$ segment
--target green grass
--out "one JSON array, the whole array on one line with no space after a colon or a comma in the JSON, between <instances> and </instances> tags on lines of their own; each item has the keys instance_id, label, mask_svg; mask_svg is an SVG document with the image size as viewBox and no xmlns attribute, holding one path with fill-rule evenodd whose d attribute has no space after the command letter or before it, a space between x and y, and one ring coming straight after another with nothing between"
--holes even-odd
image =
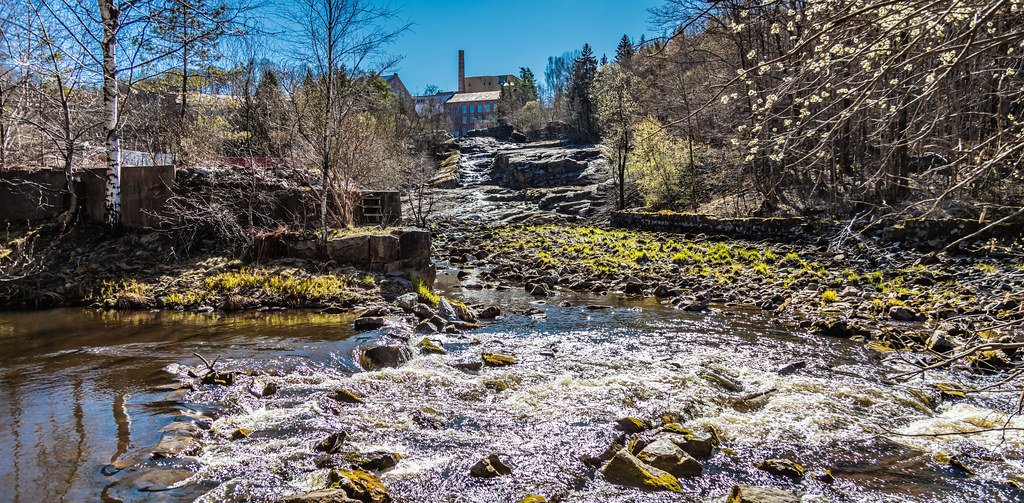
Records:
<instances>
[{"instance_id":1,"label":"green grass","mask_svg":"<svg viewBox=\"0 0 1024 503\"><path fill-rule=\"evenodd\" d=\"M422 301L433 307L437 307L440 303L441 297L432 291L430 287L428 286L418 278L413 281L414 290Z\"/></svg>"},{"instance_id":2,"label":"green grass","mask_svg":"<svg viewBox=\"0 0 1024 503\"><path fill-rule=\"evenodd\" d=\"M827 304L836 302L840 299L838 293L834 290L825 290L821 295L822 302Z\"/></svg>"},{"instance_id":3,"label":"green grass","mask_svg":"<svg viewBox=\"0 0 1024 503\"><path fill-rule=\"evenodd\" d=\"M297 304L304 300L344 300L348 298L350 283L348 278L330 274L307 276L293 276L270 272L260 269L245 269L238 271L221 273L204 279L205 290L212 294L243 293L252 294L258 292L291 304Z\"/></svg>"}]
</instances>

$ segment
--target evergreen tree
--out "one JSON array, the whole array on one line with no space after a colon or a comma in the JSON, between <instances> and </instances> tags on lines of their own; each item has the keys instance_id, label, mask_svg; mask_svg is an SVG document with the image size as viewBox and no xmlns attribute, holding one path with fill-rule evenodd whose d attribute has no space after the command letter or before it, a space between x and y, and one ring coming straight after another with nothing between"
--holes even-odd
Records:
<instances>
[{"instance_id":1,"label":"evergreen tree","mask_svg":"<svg viewBox=\"0 0 1024 503\"><path fill-rule=\"evenodd\" d=\"M531 69L526 67L520 67L520 75L522 94L522 98L524 103L537 100L539 96L538 89L534 75Z\"/></svg>"},{"instance_id":2,"label":"evergreen tree","mask_svg":"<svg viewBox=\"0 0 1024 503\"><path fill-rule=\"evenodd\" d=\"M602 54L602 57L600 62L600 66L606 66L608 63L608 59L606 54Z\"/></svg>"},{"instance_id":3,"label":"evergreen tree","mask_svg":"<svg viewBox=\"0 0 1024 503\"><path fill-rule=\"evenodd\" d=\"M615 62L619 64L623 64L629 61L635 53L634 47L631 41L627 35L624 34L618 45L617 49Z\"/></svg>"},{"instance_id":4,"label":"evergreen tree","mask_svg":"<svg viewBox=\"0 0 1024 503\"><path fill-rule=\"evenodd\" d=\"M499 100L499 106L500 122L504 124L510 124L518 113L527 103L538 100L538 90L535 78L533 72L529 68L521 67L519 77L520 81L513 85L507 85L502 88Z\"/></svg>"},{"instance_id":5,"label":"evergreen tree","mask_svg":"<svg viewBox=\"0 0 1024 503\"><path fill-rule=\"evenodd\" d=\"M574 61L568 92L570 112L570 120L574 130L574 140L591 143L598 141L599 137L595 121L595 108L591 96L591 90L597 71L597 61L589 44L585 44L580 56Z\"/></svg>"}]
</instances>

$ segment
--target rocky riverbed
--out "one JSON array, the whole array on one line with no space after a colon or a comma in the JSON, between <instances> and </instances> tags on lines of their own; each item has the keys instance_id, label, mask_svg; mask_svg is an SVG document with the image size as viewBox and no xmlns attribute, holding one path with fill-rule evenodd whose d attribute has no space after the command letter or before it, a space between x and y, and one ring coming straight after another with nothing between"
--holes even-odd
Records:
<instances>
[{"instance_id":1,"label":"rocky riverbed","mask_svg":"<svg viewBox=\"0 0 1024 503\"><path fill-rule=\"evenodd\" d=\"M456 263L488 268L474 288L488 289L512 284L541 299L563 290L653 297L663 304L686 311L703 312L746 306L766 311L795 329L824 336L860 341L879 354L914 350L912 357L924 362L983 343L1017 344L1024 341L1019 321L1024 319L1024 265L1017 259L942 256L924 263L915 263L921 256L898 248L833 252L812 245L690 239L680 235L602 229L597 227L548 225L495 228L466 226L446 228L440 235L438 256ZM979 373L1012 368L1023 356L1017 347L974 354L963 362Z\"/></svg>"}]
</instances>

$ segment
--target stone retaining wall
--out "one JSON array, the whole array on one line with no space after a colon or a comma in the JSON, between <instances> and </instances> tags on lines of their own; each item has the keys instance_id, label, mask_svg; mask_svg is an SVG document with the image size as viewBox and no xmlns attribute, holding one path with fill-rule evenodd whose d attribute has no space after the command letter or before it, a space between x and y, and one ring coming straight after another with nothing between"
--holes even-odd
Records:
<instances>
[{"instance_id":1,"label":"stone retaining wall","mask_svg":"<svg viewBox=\"0 0 1024 503\"><path fill-rule=\"evenodd\" d=\"M700 234L744 239L786 241L796 240L809 241L834 235L840 231L840 223L798 217L778 218L720 218L704 215L676 213L662 213L631 211L619 211L612 214L611 223L614 227L685 234ZM897 242L910 247L921 249L935 249L979 231L989 224L967 219L926 219L906 221L887 225L879 224L866 231L869 236L889 242ZM997 225L969 241L974 242L995 239L1002 241L1018 240L1024 235L1024 222L1014 222Z\"/></svg>"},{"instance_id":2,"label":"stone retaining wall","mask_svg":"<svg viewBox=\"0 0 1024 503\"><path fill-rule=\"evenodd\" d=\"M429 231L416 228L397 228L388 234L360 233L330 237L325 245L321 246L316 238L300 238L285 236L275 236L265 239L258 244L258 258L276 258L287 257L305 259L326 259L372 271L392 273L412 279L420 279L431 285L436 273L431 261L431 236Z\"/></svg>"}]
</instances>

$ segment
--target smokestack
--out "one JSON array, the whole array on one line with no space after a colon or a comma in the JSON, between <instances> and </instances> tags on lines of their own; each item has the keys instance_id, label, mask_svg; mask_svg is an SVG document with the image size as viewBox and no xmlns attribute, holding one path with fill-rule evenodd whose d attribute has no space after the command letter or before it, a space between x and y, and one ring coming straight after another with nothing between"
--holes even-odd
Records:
<instances>
[{"instance_id":1,"label":"smokestack","mask_svg":"<svg viewBox=\"0 0 1024 503\"><path fill-rule=\"evenodd\" d=\"M458 89L459 93L465 93L465 55L464 50L458 50Z\"/></svg>"}]
</instances>

